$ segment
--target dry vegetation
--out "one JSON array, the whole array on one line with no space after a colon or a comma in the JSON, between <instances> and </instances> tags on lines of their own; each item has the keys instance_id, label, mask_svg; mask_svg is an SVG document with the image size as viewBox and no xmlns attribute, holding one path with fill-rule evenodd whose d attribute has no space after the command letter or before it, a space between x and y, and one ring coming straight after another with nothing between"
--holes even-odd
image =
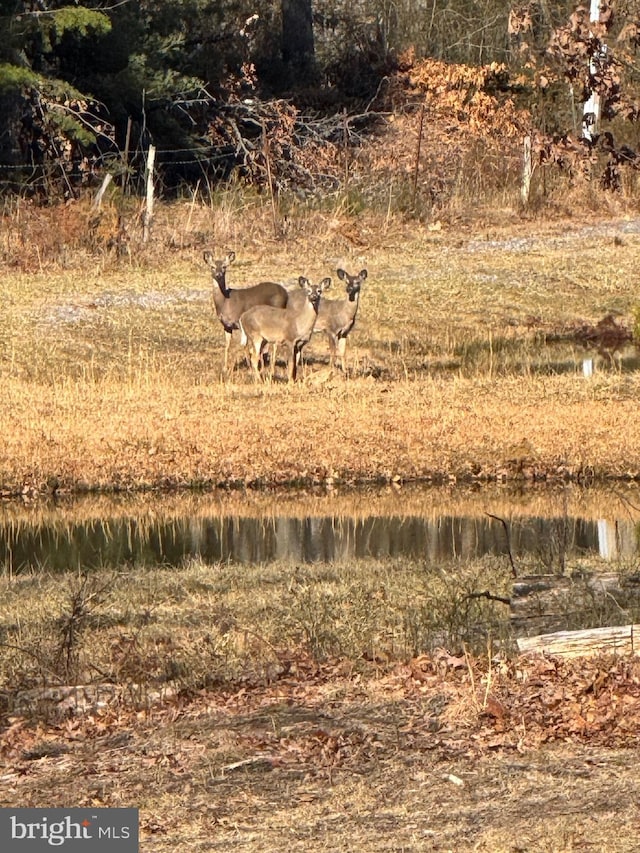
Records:
<instances>
[{"instance_id":1,"label":"dry vegetation","mask_svg":"<svg viewBox=\"0 0 640 853\"><path fill-rule=\"evenodd\" d=\"M418 115L406 112L389 129L404 179L389 175L387 207L368 207L356 182L320 203L304 205L231 189L205 206L197 199L158 207L150 244L141 244L135 209L116 195L98 217L83 201L50 211L20 201L4 212L2 238L0 489L7 496L225 486L226 511L263 512L262 502L284 502L277 485L307 486L303 512L341 511L342 484L392 482L387 493L366 499L387 514L408 481L636 481L640 475L639 381L629 344L637 310L637 260L640 232L633 198L599 201L598 215L566 217L574 190L584 202L586 185L561 189L541 214L516 215L518 183L504 183L498 155L487 155L487 173L459 169L457 195L448 185L446 210L433 179L446 136L439 136L412 189ZM495 659L486 637L510 649L503 603L469 595L485 588L507 599L512 577L504 560L428 571L419 563L236 567L190 564L173 572L130 568L87 577L5 572L0 585L1 805L139 805L144 850L417 850L556 851L637 849L635 732L638 724L638 667L634 660L599 659L587 664ZM348 372L329 371L327 344L315 338L307 349L302 382L256 386L235 341L233 371L222 374L223 334L211 311L208 271L201 259L205 247L238 253L230 284L333 275L337 267L368 270L358 320L347 350ZM445 498L464 502L464 492L433 492L418 511L429 514ZM601 505L587 493L571 493L588 517L601 517ZM80 511L93 520L103 517L105 496L97 493ZM480 209L477 198L489 188L497 205ZM3 511L8 524L24 523L11 503ZM196 518L203 510L192 493L185 512ZM583 357L595 358L595 375L583 376ZM67 509L55 507L56 523L65 523ZM478 155L470 143L461 165ZM503 513L497 496L487 508Z\"/></svg>"},{"instance_id":2,"label":"dry vegetation","mask_svg":"<svg viewBox=\"0 0 640 853\"><path fill-rule=\"evenodd\" d=\"M364 214L356 218L316 211L298 219L287 239L270 238L270 210L255 202L236 210L233 196L220 209L184 204L158 212L156 243L120 258L105 250L88 251L82 242L86 217L81 205L72 205L52 228L42 213L23 206L5 225L4 294L0 348L3 378L0 484L4 490L153 488L195 485L516 477L637 477L640 469L636 373L618 369L618 353L584 349L585 334L609 314L627 344L636 305L637 228L631 218L598 222L443 225L441 231ZM292 388L282 381L256 388L235 341L235 370L222 376L222 329L211 312L208 272L200 257L203 245L238 252L230 281L238 285L267 277L290 282L301 273L313 279L332 273L337 296L336 266L369 270L356 327L350 339L348 376L329 372L327 344L316 336L307 349L303 381ZM583 379L582 357L596 355L596 376ZM43 242L25 237L37 223ZM252 238L247 238L247 221L253 220Z\"/></svg>"},{"instance_id":3,"label":"dry vegetation","mask_svg":"<svg viewBox=\"0 0 640 853\"><path fill-rule=\"evenodd\" d=\"M0 805L137 806L140 810L142 850L281 850L283 837L293 850L515 850L570 851L583 848L633 851L635 814L626 807L637 795L638 666L634 660L601 658L590 663L513 659L507 605L472 594L486 588L508 600L512 581L507 558L486 558L467 565L365 560L303 566L284 562L254 566L190 562L179 569L132 567L90 574L6 573L0 580L0 775L4 782ZM102 494L53 506L41 501L34 513L8 503L4 519L16 530L52 525L59 533L79 520L94 526L134 514L149 527L159 518L200 517L298 512L305 516L348 513L353 500L342 491L309 490L301 501L273 492L171 495L111 501ZM484 508L511 518L564 511L590 519L606 517L612 496L575 487L521 493L483 487ZM478 512L472 489L450 488L425 491L403 487L405 511L436 518L445 504L460 515ZM367 494L362 513L393 514L398 508L398 486ZM571 609L577 608L578 583L571 591ZM638 565L615 565L633 575ZM623 502L632 490L615 489Z\"/></svg>"},{"instance_id":4,"label":"dry vegetation","mask_svg":"<svg viewBox=\"0 0 640 853\"><path fill-rule=\"evenodd\" d=\"M143 850L281 850L283 838L293 850L530 850L635 850L634 814L627 804L638 795L635 742L640 708L637 659L601 658L590 662L495 658L490 645L473 656L458 644L468 626L461 612L462 593L480 583L508 593L509 579L505 561L485 560L464 569L393 562L300 567L280 563L252 568L191 563L180 570L134 569L118 574L99 572L87 578L39 574L2 578L1 696L4 706L0 741L1 805L138 806ZM472 618L499 625L505 606L484 600ZM443 651L442 642L460 654Z\"/></svg>"}]
</instances>

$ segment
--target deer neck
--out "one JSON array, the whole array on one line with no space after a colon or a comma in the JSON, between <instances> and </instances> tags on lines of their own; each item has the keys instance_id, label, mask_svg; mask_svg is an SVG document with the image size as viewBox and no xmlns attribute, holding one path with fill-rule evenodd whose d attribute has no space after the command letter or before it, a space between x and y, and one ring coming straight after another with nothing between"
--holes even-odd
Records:
<instances>
[{"instance_id":1,"label":"deer neck","mask_svg":"<svg viewBox=\"0 0 640 853\"><path fill-rule=\"evenodd\" d=\"M226 283L217 279L213 276L212 281L213 287L212 291L214 304L217 312L219 315L223 310L230 295L230 290L226 287Z\"/></svg>"},{"instance_id":2,"label":"deer neck","mask_svg":"<svg viewBox=\"0 0 640 853\"><path fill-rule=\"evenodd\" d=\"M308 297L305 299L305 303L300 313L294 314L296 329L300 334L306 334L311 332L316 321L319 303L314 304Z\"/></svg>"}]
</instances>

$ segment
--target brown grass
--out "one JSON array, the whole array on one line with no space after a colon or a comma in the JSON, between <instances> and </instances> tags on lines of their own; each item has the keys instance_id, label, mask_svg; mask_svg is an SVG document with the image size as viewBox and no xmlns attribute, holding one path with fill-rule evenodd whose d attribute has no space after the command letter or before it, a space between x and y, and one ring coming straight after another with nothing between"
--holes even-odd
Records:
<instances>
[{"instance_id":1,"label":"brown grass","mask_svg":"<svg viewBox=\"0 0 640 853\"><path fill-rule=\"evenodd\" d=\"M459 644L464 637L471 643L479 624L510 642L509 615L505 605L480 598L469 601L464 609L456 606L467 592L489 587L497 594L506 593L510 584L507 560L488 558L471 562L468 567L438 566L427 572L419 561L362 560L333 565L296 566L287 561L254 566L188 564L184 569L166 570L95 571L88 577L49 575L46 570L2 578L4 643L0 647L0 689L15 698L16 691L44 684L91 683L97 680L117 684L137 683L141 691L154 691L169 682L176 689L190 691L221 684L255 683L279 677L301 652L318 661L341 655L350 660L402 660L439 643Z\"/></svg>"},{"instance_id":2,"label":"brown grass","mask_svg":"<svg viewBox=\"0 0 640 853\"><path fill-rule=\"evenodd\" d=\"M160 212L154 247L134 246L132 256L118 259L104 249L66 251L63 227L56 253L27 241L19 258L16 235L8 234L10 253L27 271L3 270L5 299L0 309L4 333L0 346L4 390L0 407L5 439L0 449L0 483L4 490L148 488L233 482L238 484L508 477L637 477L640 469L636 373L621 373L605 355L593 380L583 380L580 362L586 351L571 337L576 328L611 314L630 329L636 302L635 261L640 236L628 221L568 225L530 222L436 231L399 221L385 223L368 214L351 220L337 214L308 213L285 240L258 243L230 217L219 222L216 210L186 205ZM369 269L359 317L348 348L349 377L328 373L326 343L315 338L306 350L307 364L301 384L255 387L235 343L236 370L221 376L222 330L210 311L207 270L201 260L201 245L213 243L218 251L234 247L239 257L229 276L235 285L269 277L291 282L301 272L315 279L340 266ZM545 346L546 338L563 338L563 346ZM168 250L162 239L188 248ZM254 206L242 215L258 216ZM21 235L19 218L11 226Z\"/></svg>"},{"instance_id":3,"label":"brown grass","mask_svg":"<svg viewBox=\"0 0 640 853\"><path fill-rule=\"evenodd\" d=\"M639 379L606 356L597 358L596 376L585 380L574 330L611 314L629 328L637 302L638 231L633 216L605 221L516 220L512 211L465 210L431 226L368 212L348 217L346 203L293 212L282 237L275 237L269 206L233 190L209 208L195 203L158 207L153 243L118 258L107 246L117 224L111 208L88 234L88 210L77 204L53 213L20 204L4 222L0 351L1 395L0 485L5 493L235 485L318 484L297 512L339 511L344 496L335 484L382 480L393 485L369 497L373 510L392 514L396 490L411 479L482 480L637 478L640 471ZM493 659L411 656L446 637L458 645L469 636L458 619L460 590L509 591L509 567L504 560L426 572L421 565L261 566L254 569L189 565L178 571L98 574L91 577L3 576L1 805L140 806L143 850L362 850L624 851L636 849L637 756L633 747L638 678L634 663L579 664L562 672L519 662L505 672ZM337 266L370 271L349 349L349 375L328 374L326 344L313 340L301 384L254 386L235 343L236 370L222 376L222 330L211 314L202 248L238 252L232 283L333 274ZM171 496L172 505L148 503L147 513L211 513L211 499L225 512L263 513L274 492ZM11 705L19 692L64 681L89 683L87 710L58 720L50 706ZM570 489L565 499L588 517L602 517L602 498ZM465 492L442 490L415 498L422 513L453 497L465 508ZM105 499L97 494L83 503L84 518L102 519ZM477 600L499 631L501 604ZM90 688L103 681L112 691L100 709ZM499 492L493 492L486 507L502 515ZM13 504L4 513L19 528L23 517ZM65 524L67 508L40 508ZM518 500L503 504L517 514Z\"/></svg>"},{"instance_id":4,"label":"brown grass","mask_svg":"<svg viewBox=\"0 0 640 853\"><path fill-rule=\"evenodd\" d=\"M635 740L639 710L637 661L550 662L449 655L440 648L419 657L402 636L422 606L422 619L440 631L434 587L439 578L452 601L475 573L478 585L508 584L506 567L492 560L469 568L427 573L418 565L364 563L299 569L284 565L254 567L189 565L180 570L133 570L119 576L97 573L89 579L40 575L2 578L1 696L5 707L0 743L1 806L134 806L140 809L142 850L281 850L283 837L293 850L462 850L513 851L516 843L526 850L570 851L591 846L616 852L635 850L634 815L627 805L638 793ZM48 702L42 684L54 685L64 678L79 686L66 706ZM75 601L75 646L68 657L59 653ZM314 647L313 625L332 631L334 646Z\"/></svg>"},{"instance_id":5,"label":"brown grass","mask_svg":"<svg viewBox=\"0 0 640 853\"><path fill-rule=\"evenodd\" d=\"M133 382L69 380L61 385L5 380L1 417L6 431L0 458L0 472L5 490L35 489L154 488L233 483L253 485L455 478L461 479L527 476L581 478L638 476L640 469L640 425L637 418L638 378L615 375L590 383L575 377L481 380L428 378L387 383L356 379L319 388L311 384L256 389L250 384L182 384L148 370Z\"/></svg>"}]
</instances>

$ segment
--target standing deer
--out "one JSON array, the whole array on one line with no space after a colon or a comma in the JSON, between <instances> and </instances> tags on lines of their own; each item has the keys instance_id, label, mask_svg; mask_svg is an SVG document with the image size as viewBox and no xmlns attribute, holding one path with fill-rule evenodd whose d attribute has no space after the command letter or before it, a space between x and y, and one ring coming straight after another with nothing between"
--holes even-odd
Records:
<instances>
[{"instance_id":1,"label":"standing deer","mask_svg":"<svg viewBox=\"0 0 640 853\"><path fill-rule=\"evenodd\" d=\"M208 250L203 253L204 260L211 269L213 288L213 298L216 314L224 329L225 335L224 366L225 372L227 368L228 354L233 330L238 329L238 322L241 315L249 309L255 306L271 306L281 309L287 305L288 294L286 288L276 282L262 282L256 285L241 289L229 288L226 283L226 272L229 266L235 259L235 252L231 251L222 260L215 259L212 253Z\"/></svg>"},{"instance_id":2,"label":"standing deer","mask_svg":"<svg viewBox=\"0 0 640 853\"><path fill-rule=\"evenodd\" d=\"M346 283L347 298L339 300L323 300L319 308L318 315L313 332L325 332L329 340L330 354L330 367L334 366L336 355L340 358L340 365L343 373L345 369L345 361L346 339L354 325L358 308L361 285L367 277L367 269L362 269L357 275L353 276L342 269L337 269L337 276Z\"/></svg>"},{"instance_id":3,"label":"standing deer","mask_svg":"<svg viewBox=\"0 0 640 853\"><path fill-rule=\"evenodd\" d=\"M317 317L322 293L331 287L331 278L324 278L320 284L314 285L305 277L300 276L297 282L304 292L301 299L289 300L286 308L278 308L270 306L257 306L250 309L241 316L239 323L242 336L241 343L249 346L251 364L256 380L260 379L259 365L261 353L267 344L273 344L272 361L272 374L275 364L277 345L285 342L290 348L288 367L288 381L295 381L300 352L311 336Z\"/></svg>"}]
</instances>

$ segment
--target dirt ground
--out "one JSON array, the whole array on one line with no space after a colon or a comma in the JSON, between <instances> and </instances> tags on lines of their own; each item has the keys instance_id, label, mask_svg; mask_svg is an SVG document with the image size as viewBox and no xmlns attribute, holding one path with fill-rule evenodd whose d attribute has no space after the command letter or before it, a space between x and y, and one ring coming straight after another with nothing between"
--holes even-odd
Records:
<instances>
[{"instance_id":1,"label":"dirt ground","mask_svg":"<svg viewBox=\"0 0 640 853\"><path fill-rule=\"evenodd\" d=\"M639 851L638 823L637 724L640 711L640 665L636 660L607 658L573 663L532 658L499 665L441 654L382 669L372 664L358 671L339 661L320 666L301 657L271 683L207 691L192 696L166 696L137 711L121 698L56 721L36 723L14 714L1 738L1 806L136 806L140 809L141 851L189 850L304 851Z\"/></svg>"}]
</instances>

